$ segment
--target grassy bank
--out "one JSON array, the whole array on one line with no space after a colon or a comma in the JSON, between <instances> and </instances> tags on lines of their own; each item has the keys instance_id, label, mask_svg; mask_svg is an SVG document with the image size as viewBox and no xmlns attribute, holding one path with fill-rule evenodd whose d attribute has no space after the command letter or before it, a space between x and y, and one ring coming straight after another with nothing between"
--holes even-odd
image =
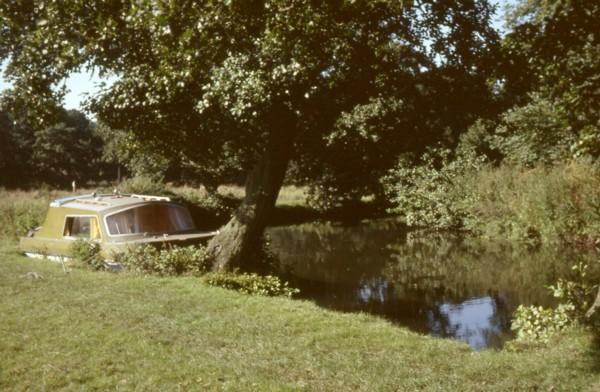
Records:
<instances>
[{"instance_id":1,"label":"grassy bank","mask_svg":"<svg viewBox=\"0 0 600 392\"><path fill-rule=\"evenodd\" d=\"M79 390L83 389L154 390L460 390L597 390L600 386L600 359L588 336L578 332L564 337L545 348L518 353L500 352L471 352L467 346L453 341L424 337L371 316L329 312L309 303L286 299L249 296L204 285L194 278L161 278L105 273L76 269L65 275L59 265L20 257L12 245L3 245L0 252L0 390ZM44 279L29 279L26 274L32 271L39 273Z\"/></svg>"}]
</instances>

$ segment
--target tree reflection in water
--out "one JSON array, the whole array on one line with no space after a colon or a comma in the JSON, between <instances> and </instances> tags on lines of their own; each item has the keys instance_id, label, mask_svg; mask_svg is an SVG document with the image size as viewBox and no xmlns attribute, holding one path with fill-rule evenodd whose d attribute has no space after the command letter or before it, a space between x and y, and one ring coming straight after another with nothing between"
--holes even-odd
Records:
<instances>
[{"instance_id":1,"label":"tree reflection in water","mask_svg":"<svg viewBox=\"0 0 600 392\"><path fill-rule=\"evenodd\" d=\"M475 350L490 347L500 347L510 336L510 316L519 304L552 305L552 300L545 286L554 283L558 277L567 275L571 265L579 261L589 261L594 273L598 273L598 263L593 255L562 247L542 247L534 249L519 244L468 239L457 235L408 232L395 220L383 219L350 226L317 223L269 229L274 250L280 257L280 273L287 276L301 291L302 296L322 306L343 311L363 311L378 315L419 332L441 337L452 337L466 342Z\"/></svg>"}]
</instances>

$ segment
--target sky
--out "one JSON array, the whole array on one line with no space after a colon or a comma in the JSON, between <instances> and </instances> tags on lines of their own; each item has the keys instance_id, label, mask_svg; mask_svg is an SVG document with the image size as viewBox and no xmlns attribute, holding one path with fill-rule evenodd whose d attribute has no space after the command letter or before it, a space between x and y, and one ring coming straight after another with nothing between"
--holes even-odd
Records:
<instances>
[{"instance_id":1,"label":"sky","mask_svg":"<svg viewBox=\"0 0 600 392\"><path fill-rule=\"evenodd\" d=\"M102 81L97 75L93 75L89 72L77 72L79 73L72 74L66 81L68 92L65 98L64 105L66 109L81 109L81 104L87 94L94 95L98 90L98 83ZM517 0L491 0L491 3L496 5L498 9L494 26L501 31L503 25L502 19L504 7L508 4L514 3ZM0 92L10 86L0 74ZM5 64L0 64L0 73L2 73ZM116 79L104 79L108 83Z\"/></svg>"}]
</instances>

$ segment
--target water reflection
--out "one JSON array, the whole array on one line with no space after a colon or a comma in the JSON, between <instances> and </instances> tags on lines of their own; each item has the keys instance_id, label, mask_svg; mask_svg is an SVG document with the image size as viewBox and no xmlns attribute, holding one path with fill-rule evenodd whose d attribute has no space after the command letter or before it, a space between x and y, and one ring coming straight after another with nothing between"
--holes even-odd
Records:
<instances>
[{"instance_id":1,"label":"water reflection","mask_svg":"<svg viewBox=\"0 0 600 392\"><path fill-rule=\"evenodd\" d=\"M532 249L514 244L467 239L450 235L428 235L407 232L394 220L387 219L367 222L351 227L328 224L309 224L269 229L274 249L281 258L280 272L301 289L301 295L322 306L343 311L363 311L376 314L420 332L442 337L452 337L466 342L475 350L490 347L500 347L510 336L510 316L520 303L549 306L553 302L544 286L555 282L558 277L567 275L573 262L588 258L591 264L598 264L593 257L571 249L546 248Z\"/></svg>"},{"instance_id":2,"label":"water reflection","mask_svg":"<svg viewBox=\"0 0 600 392\"><path fill-rule=\"evenodd\" d=\"M460 340L467 341L471 347L477 350L487 347L494 346L501 344L502 340L497 338L504 336L504 329L508 320L495 320L496 316L502 313L497 311L496 300L490 297L481 297L479 298L467 300L459 304L443 304L439 306L439 312L447 322L444 324L440 323L439 319L430 314L428 320L431 334L435 336L448 337L454 337Z\"/></svg>"}]
</instances>

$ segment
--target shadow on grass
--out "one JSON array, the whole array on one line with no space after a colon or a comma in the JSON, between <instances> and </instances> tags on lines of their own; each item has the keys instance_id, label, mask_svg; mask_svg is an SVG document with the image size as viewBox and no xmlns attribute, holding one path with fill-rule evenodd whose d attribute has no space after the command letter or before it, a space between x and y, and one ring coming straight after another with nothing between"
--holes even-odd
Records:
<instances>
[{"instance_id":1,"label":"shadow on grass","mask_svg":"<svg viewBox=\"0 0 600 392\"><path fill-rule=\"evenodd\" d=\"M231 215L242 200L229 196L219 196L213 199L202 199L200 203L196 200L187 200L175 194L172 199L182 204L188 208L198 228L202 230L215 230L224 225L230 219Z\"/></svg>"},{"instance_id":2,"label":"shadow on grass","mask_svg":"<svg viewBox=\"0 0 600 392\"><path fill-rule=\"evenodd\" d=\"M365 219L381 218L388 215L383 206L373 203L361 202L354 205L322 211L308 206L288 205L282 205L276 206L273 212L268 218L267 226L282 226L299 224L317 221L335 221L350 224L357 223ZM198 228L205 230L215 230L227 223L234 211L241 204L241 199L231 196L221 196L211 201L204 201L200 204L180 198L173 197L174 200L188 207Z\"/></svg>"}]
</instances>

